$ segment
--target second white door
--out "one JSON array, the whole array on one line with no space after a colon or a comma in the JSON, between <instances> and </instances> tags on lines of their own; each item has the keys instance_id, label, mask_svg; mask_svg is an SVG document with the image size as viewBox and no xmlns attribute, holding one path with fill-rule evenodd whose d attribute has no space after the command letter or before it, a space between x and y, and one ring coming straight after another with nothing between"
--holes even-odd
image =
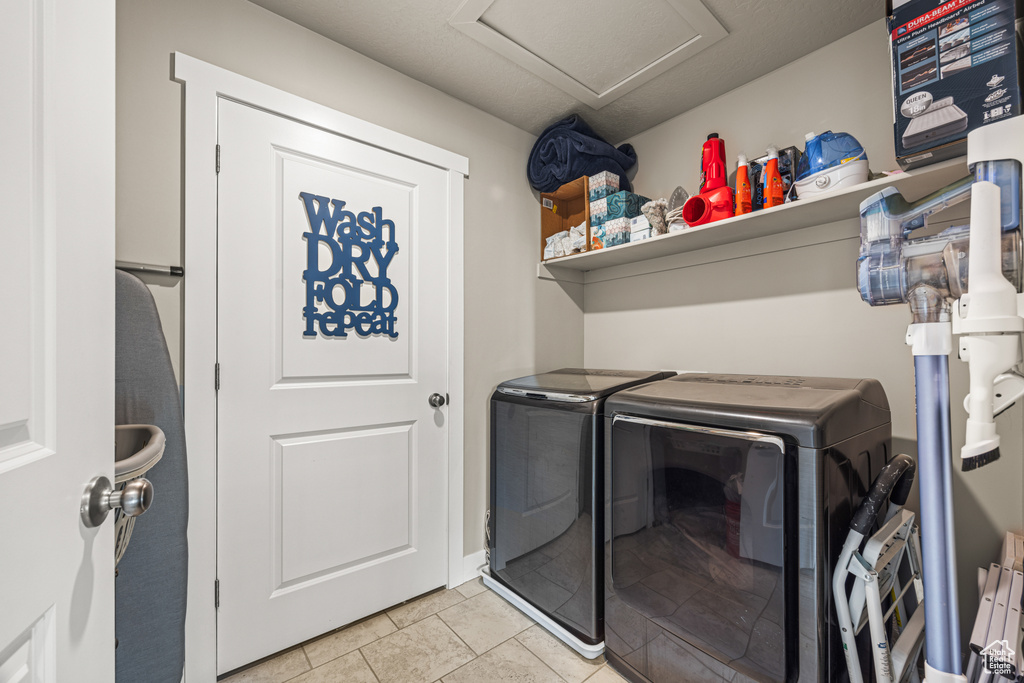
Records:
<instances>
[{"instance_id":1,"label":"second white door","mask_svg":"<svg viewBox=\"0 0 1024 683\"><path fill-rule=\"evenodd\" d=\"M447 408L431 405L447 393L448 177L445 170L222 98L217 119L221 169L218 178L218 574L220 589L218 620L218 673L223 673L445 584L447 575Z\"/></svg>"}]
</instances>

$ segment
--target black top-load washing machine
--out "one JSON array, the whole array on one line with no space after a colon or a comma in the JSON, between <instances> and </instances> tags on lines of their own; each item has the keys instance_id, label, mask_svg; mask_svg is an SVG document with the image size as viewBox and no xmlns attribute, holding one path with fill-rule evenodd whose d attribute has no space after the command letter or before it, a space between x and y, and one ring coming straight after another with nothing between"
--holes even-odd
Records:
<instances>
[{"instance_id":1,"label":"black top-load washing machine","mask_svg":"<svg viewBox=\"0 0 1024 683\"><path fill-rule=\"evenodd\" d=\"M602 544L603 514L603 408L606 397L618 390L671 376L668 372L565 369L502 382L491 397L489 572L484 582L586 657L596 657L603 649L601 578L603 574Z\"/></svg>"},{"instance_id":2,"label":"black top-load washing machine","mask_svg":"<svg viewBox=\"0 0 1024 683\"><path fill-rule=\"evenodd\" d=\"M614 667L633 681L758 681L764 683L846 681L846 669L831 599L830 580L853 513L890 454L890 412L884 391L876 380L687 374L616 393L605 402L608 526L606 538L605 617L606 654Z\"/></svg>"}]
</instances>

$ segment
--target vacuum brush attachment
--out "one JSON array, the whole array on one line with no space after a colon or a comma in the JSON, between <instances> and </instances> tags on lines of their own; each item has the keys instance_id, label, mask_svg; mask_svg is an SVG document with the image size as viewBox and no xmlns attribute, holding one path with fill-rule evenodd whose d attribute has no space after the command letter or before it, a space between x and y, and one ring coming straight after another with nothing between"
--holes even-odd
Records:
<instances>
[{"instance_id":1,"label":"vacuum brush attachment","mask_svg":"<svg viewBox=\"0 0 1024 683\"><path fill-rule=\"evenodd\" d=\"M1000 190L993 182L979 181L972 185L969 279L969 290L960 297L954 332L960 334L960 358L970 366L970 392L965 402L969 416L966 427L966 441L961 451L962 471L970 471L998 459L1000 439L995 426L997 380L1021 362L1021 335L1024 331L1024 320L1017 313L1017 288L1003 276L1001 259ZM999 399L1011 388L1003 380ZM1019 390L1022 383L1016 383Z\"/></svg>"}]
</instances>

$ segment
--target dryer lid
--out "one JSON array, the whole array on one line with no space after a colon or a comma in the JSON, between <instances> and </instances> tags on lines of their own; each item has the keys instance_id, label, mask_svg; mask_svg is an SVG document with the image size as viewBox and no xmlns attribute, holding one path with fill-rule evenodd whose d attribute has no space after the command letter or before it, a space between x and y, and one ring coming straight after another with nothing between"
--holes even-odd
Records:
<instances>
[{"instance_id":1,"label":"dryer lid","mask_svg":"<svg viewBox=\"0 0 1024 683\"><path fill-rule=\"evenodd\" d=\"M510 395L535 397L566 401L590 401L605 397L622 389L672 376L673 372L564 368L555 371L508 380L498 385L498 392Z\"/></svg>"},{"instance_id":2,"label":"dryer lid","mask_svg":"<svg viewBox=\"0 0 1024 683\"><path fill-rule=\"evenodd\" d=\"M821 448L833 445L863 432L890 423L890 410L884 390L878 380L787 376L685 374L623 391L608 400L605 407L606 414L623 413L697 424L790 435L803 447Z\"/></svg>"}]
</instances>

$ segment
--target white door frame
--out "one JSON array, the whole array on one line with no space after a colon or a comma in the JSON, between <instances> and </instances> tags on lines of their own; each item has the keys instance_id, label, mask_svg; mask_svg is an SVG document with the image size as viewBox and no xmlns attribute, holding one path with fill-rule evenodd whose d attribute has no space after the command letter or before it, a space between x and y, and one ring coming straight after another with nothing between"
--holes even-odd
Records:
<instances>
[{"instance_id":1,"label":"white door frame","mask_svg":"<svg viewBox=\"0 0 1024 683\"><path fill-rule=\"evenodd\" d=\"M184 297L184 417L189 463L189 563L186 632L185 683L216 681L216 612L214 601L217 548L217 396L214 384L214 368L217 358L217 200L216 155L218 98L227 98L444 169L448 172L449 207L448 384L451 395L448 416L448 587L459 585L464 579L463 536L464 461L464 314L463 221L464 182L468 174L469 159L349 115L177 52L173 56L172 79L184 85Z\"/></svg>"}]
</instances>

